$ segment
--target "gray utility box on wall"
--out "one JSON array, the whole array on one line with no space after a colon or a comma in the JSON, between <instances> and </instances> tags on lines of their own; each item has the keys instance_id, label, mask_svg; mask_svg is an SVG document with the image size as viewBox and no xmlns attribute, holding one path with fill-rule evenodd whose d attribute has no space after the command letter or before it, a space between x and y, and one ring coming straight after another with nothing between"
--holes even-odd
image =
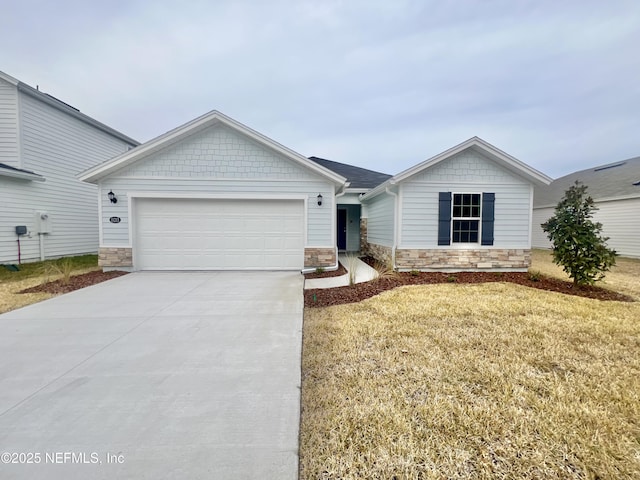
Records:
<instances>
[{"instance_id":1,"label":"gray utility box on wall","mask_svg":"<svg viewBox=\"0 0 640 480\"><path fill-rule=\"evenodd\" d=\"M36 218L36 223L37 233L42 234L52 233L52 226L50 217L47 211L38 211L35 216Z\"/></svg>"},{"instance_id":2,"label":"gray utility box on wall","mask_svg":"<svg viewBox=\"0 0 640 480\"><path fill-rule=\"evenodd\" d=\"M25 226L17 226L16 225L15 230L16 235L20 236L27 235L27 227Z\"/></svg>"}]
</instances>

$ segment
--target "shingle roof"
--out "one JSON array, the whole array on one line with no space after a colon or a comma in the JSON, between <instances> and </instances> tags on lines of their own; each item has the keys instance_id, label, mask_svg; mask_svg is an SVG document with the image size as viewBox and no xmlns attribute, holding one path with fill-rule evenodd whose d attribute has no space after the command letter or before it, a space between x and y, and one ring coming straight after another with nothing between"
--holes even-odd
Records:
<instances>
[{"instance_id":1,"label":"shingle roof","mask_svg":"<svg viewBox=\"0 0 640 480\"><path fill-rule=\"evenodd\" d=\"M553 181L548 187L536 187L534 193L534 206L543 206L556 205L562 198L566 190L574 184L576 180L588 186L587 194L595 200L607 198L636 196L640 198L640 157L633 158L610 164L594 167L566 175Z\"/></svg>"},{"instance_id":2,"label":"shingle roof","mask_svg":"<svg viewBox=\"0 0 640 480\"><path fill-rule=\"evenodd\" d=\"M368 189L373 188L382 183L391 177L391 175L386 174L362 168L333 161L313 156L312 155L309 159L322 166L346 178L350 184L349 188L355 188Z\"/></svg>"}]
</instances>

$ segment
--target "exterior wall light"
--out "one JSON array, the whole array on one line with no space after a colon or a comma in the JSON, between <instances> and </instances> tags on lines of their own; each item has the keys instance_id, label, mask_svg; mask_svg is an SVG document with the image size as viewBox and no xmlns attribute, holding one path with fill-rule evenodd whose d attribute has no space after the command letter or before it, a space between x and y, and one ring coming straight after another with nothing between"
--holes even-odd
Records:
<instances>
[{"instance_id":1,"label":"exterior wall light","mask_svg":"<svg viewBox=\"0 0 640 480\"><path fill-rule=\"evenodd\" d=\"M323 197L321 194L318 194L317 198L317 202L318 206L321 206L322 205Z\"/></svg>"},{"instance_id":2,"label":"exterior wall light","mask_svg":"<svg viewBox=\"0 0 640 480\"><path fill-rule=\"evenodd\" d=\"M107 195L110 201L110 202L115 204L118 201L115 195L111 190Z\"/></svg>"}]
</instances>

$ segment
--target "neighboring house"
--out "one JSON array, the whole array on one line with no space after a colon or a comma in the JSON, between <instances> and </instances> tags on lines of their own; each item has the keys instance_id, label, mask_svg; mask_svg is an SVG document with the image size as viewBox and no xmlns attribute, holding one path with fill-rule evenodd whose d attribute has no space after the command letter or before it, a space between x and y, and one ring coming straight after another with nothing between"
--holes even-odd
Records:
<instances>
[{"instance_id":1,"label":"neighboring house","mask_svg":"<svg viewBox=\"0 0 640 480\"><path fill-rule=\"evenodd\" d=\"M105 269L158 270L248 269L253 270L336 268L338 251L364 251L401 269L527 269L530 260L531 210L534 184L549 184L549 178L476 137L395 177L316 157L308 159L215 110L81 174L81 180L98 185L100 228L100 263Z\"/></svg>"},{"instance_id":2,"label":"neighboring house","mask_svg":"<svg viewBox=\"0 0 640 480\"><path fill-rule=\"evenodd\" d=\"M533 189L534 185L549 185L550 178L477 137L469 140L392 177L363 196L360 201L366 206L367 222L367 244L362 250L399 270L526 270L530 265Z\"/></svg>"},{"instance_id":3,"label":"neighboring house","mask_svg":"<svg viewBox=\"0 0 640 480\"><path fill-rule=\"evenodd\" d=\"M337 266L336 235L336 197L344 192L347 179L218 112L213 111L83 173L80 179L98 185L100 220L99 262L105 269L166 270L248 269L253 270L296 269ZM109 200L110 192L117 204Z\"/></svg>"},{"instance_id":4,"label":"neighboring house","mask_svg":"<svg viewBox=\"0 0 640 480\"><path fill-rule=\"evenodd\" d=\"M339 251L360 252L362 244L366 243L366 220L362 214L362 208L360 197L391 177L391 175L312 156L311 160L328 169L333 171L347 179L348 184L343 193L337 196L336 201L337 205L336 224L337 239L336 240Z\"/></svg>"},{"instance_id":5,"label":"neighboring house","mask_svg":"<svg viewBox=\"0 0 640 480\"><path fill-rule=\"evenodd\" d=\"M17 263L19 258L25 261L96 252L98 244L97 197L95 187L79 181L75 176L81 171L138 145L136 141L96 121L57 99L0 72L0 263ZM16 235L16 227L25 227L23 235Z\"/></svg>"},{"instance_id":6,"label":"neighboring house","mask_svg":"<svg viewBox=\"0 0 640 480\"><path fill-rule=\"evenodd\" d=\"M598 209L594 214L594 219L603 225L603 234L611 238L606 242L622 256L640 257L640 185L640 156L623 161L582 170L554 180L549 186L539 187L535 189L533 214L534 226L532 243L535 248L552 248L551 244L540 225L553 216L555 207L563 197L567 189L579 181L588 187L587 194L593 198Z\"/></svg>"}]
</instances>

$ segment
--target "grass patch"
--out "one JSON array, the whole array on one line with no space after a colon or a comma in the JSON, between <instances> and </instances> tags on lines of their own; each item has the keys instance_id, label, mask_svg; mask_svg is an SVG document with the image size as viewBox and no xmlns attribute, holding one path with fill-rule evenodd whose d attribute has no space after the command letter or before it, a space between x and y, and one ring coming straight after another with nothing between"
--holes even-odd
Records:
<instances>
[{"instance_id":1,"label":"grass patch","mask_svg":"<svg viewBox=\"0 0 640 480\"><path fill-rule=\"evenodd\" d=\"M532 289L505 283L483 284L445 284L401 287L360 303L305 310L301 440L301 479L392 478L403 479L494 478L640 479L640 305L636 303L604 302Z\"/></svg>"},{"instance_id":2,"label":"grass patch","mask_svg":"<svg viewBox=\"0 0 640 480\"><path fill-rule=\"evenodd\" d=\"M74 274L84 273L99 269L97 255L84 255L40 262L25 263L19 266L20 271L10 271L0 266L0 314L5 312L50 298L55 295L47 293L40 293L18 294L23 290L49 281L67 278Z\"/></svg>"},{"instance_id":3,"label":"grass patch","mask_svg":"<svg viewBox=\"0 0 640 480\"><path fill-rule=\"evenodd\" d=\"M629 295L640 301L640 259L635 259L623 257L616 258L616 265L612 267L611 271L607 272L604 280L596 282L596 285ZM530 271L534 270L544 275L559 278L565 280L570 281L568 275L563 271L561 267L553 263L550 250L534 249L532 252L532 267Z\"/></svg>"}]
</instances>

